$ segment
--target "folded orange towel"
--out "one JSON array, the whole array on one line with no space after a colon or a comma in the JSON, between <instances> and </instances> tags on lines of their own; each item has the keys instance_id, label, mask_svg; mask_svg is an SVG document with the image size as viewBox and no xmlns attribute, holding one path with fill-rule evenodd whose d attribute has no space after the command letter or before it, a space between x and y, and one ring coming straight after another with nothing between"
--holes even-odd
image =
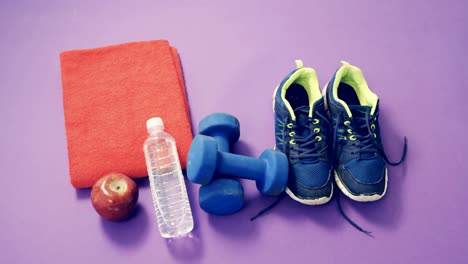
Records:
<instances>
[{"instance_id":1,"label":"folded orange towel","mask_svg":"<svg viewBox=\"0 0 468 264\"><path fill-rule=\"evenodd\" d=\"M71 183L76 188L90 187L105 173L116 171L135 178L147 176L147 171L142 146L147 134L145 122L149 117L158 116L163 119L166 131L175 137L182 168L185 168L188 150L192 139L191 124L184 83L177 50L169 45L167 40L152 41L129 43L85 50L66 51L60 54L62 75L63 97Z\"/></svg>"}]
</instances>

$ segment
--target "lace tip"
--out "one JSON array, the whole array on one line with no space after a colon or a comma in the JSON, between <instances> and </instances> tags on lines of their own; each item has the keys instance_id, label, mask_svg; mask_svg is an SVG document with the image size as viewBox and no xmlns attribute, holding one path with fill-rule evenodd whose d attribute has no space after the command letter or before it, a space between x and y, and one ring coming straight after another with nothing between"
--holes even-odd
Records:
<instances>
[{"instance_id":1,"label":"lace tip","mask_svg":"<svg viewBox=\"0 0 468 264\"><path fill-rule=\"evenodd\" d=\"M364 233L364 234L369 236L373 238L375 238L371 231L367 231L367 230L361 228L361 229L358 230L363 233Z\"/></svg>"},{"instance_id":2,"label":"lace tip","mask_svg":"<svg viewBox=\"0 0 468 264\"><path fill-rule=\"evenodd\" d=\"M251 218L250 217L250 221L253 221L267 212L270 208L267 207L267 208L261 211Z\"/></svg>"},{"instance_id":3,"label":"lace tip","mask_svg":"<svg viewBox=\"0 0 468 264\"><path fill-rule=\"evenodd\" d=\"M402 154L400 160L397 162L390 162L385 154L384 157L387 163L392 166L397 166L404 162L405 158L406 160L407 148L407 138L408 137L404 136L404 142Z\"/></svg>"},{"instance_id":4,"label":"lace tip","mask_svg":"<svg viewBox=\"0 0 468 264\"><path fill-rule=\"evenodd\" d=\"M347 219L350 224L359 231L373 238L375 238L371 231L366 230L361 227L355 223L353 222L349 219L349 220ZM349 222L350 221L352 222Z\"/></svg>"},{"instance_id":5,"label":"lace tip","mask_svg":"<svg viewBox=\"0 0 468 264\"><path fill-rule=\"evenodd\" d=\"M265 213L263 212L265 211L261 211L254 216L250 218L250 221L253 221Z\"/></svg>"},{"instance_id":6,"label":"lace tip","mask_svg":"<svg viewBox=\"0 0 468 264\"><path fill-rule=\"evenodd\" d=\"M407 138L408 137L404 136L404 144L402 156L399 162L397 163L400 164L405 160L407 152Z\"/></svg>"}]
</instances>

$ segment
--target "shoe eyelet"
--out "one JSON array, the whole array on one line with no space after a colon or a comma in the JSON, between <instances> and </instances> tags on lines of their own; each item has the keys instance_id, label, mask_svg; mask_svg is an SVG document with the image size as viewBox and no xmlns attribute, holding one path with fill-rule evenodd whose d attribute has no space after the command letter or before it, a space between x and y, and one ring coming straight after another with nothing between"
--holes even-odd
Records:
<instances>
[{"instance_id":1,"label":"shoe eyelet","mask_svg":"<svg viewBox=\"0 0 468 264\"><path fill-rule=\"evenodd\" d=\"M319 133L320 132L320 128L314 128L314 133Z\"/></svg>"},{"instance_id":2,"label":"shoe eyelet","mask_svg":"<svg viewBox=\"0 0 468 264\"><path fill-rule=\"evenodd\" d=\"M375 124L371 124L370 128L373 130L375 129Z\"/></svg>"},{"instance_id":3,"label":"shoe eyelet","mask_svg":"<svg viewBox=\"0 0 468 264\"><path fill-rule=\"evenodd\" d=\"M349 135L349 139L355 141L353 140L357 140L356 139L355 135L351 135L350 137Z\"/></svg>"},{"instance_id":4,"label":"shoe eyelet","mask_svg":"<svg viewBox=\"0 0 468 264\"><path fill-rule=\"evenodd\" d=\"M290 133L289 131L289 136L293 137L295 134L294 130L293 132L292 130Z\"/></svg>"},{"instance_id":5,"label":"shoe eyelet","mask_svg":"<svg viewBox=\"0 0 468 264\"><path fill-rule=\"evenodd\" d=\"M287 126L288 128L292 128L293 126L293 124L292 123L288 123Z\"/></svg>"},{"instance_id":6,"label":"shoe eyelet","mask_svg":"<svg viewBox=\"0 0 468 264\"><path fill-rule=\"evenodd\" d=\"M351 122L347 120L345 122L344 120L344 125L347 125L345 126L350 125Z\"/></svg>"},{"instance_id":7,"label":"shoe eyelet","mask_svg":"<svg viewBox=\"0 0 468 264\"><path fill-rule=\"evenodd\" d=\"M377 138L377 136L374 132L373 136L374 134L374 138Z\"/></svg>"},{"instance_id":8,"label":"shoe eyelet","mask_svg":"<svg viewBox=\"0 0 468 264\"><path fill-rule=\"evenodd\" d=\"M313 119L313 124L318 124L320 122L319 119Z\"/></svg>"},{"instance_id":9,"label":"shoe eyelet","mask_svg":"<svg viewBox=\"0 0 468 264\"><path fill-rule=\"evenodd\" d=\"M322 139L322 137L320 136L316 136L317 141L321 141Z\"/></svg>"},{"instance_id":10,"label":"shoe eyelet","mask_svg":"<svg viewBox=\"0 0 468 264\"><path fill-rule=\"evenodd\" d=\"M347 129L347 132L352 135L352 129Z\"/></svg>"},{"instance_id":11,"label":"shoe eyelet","mask_svg":"<svg viewBox=\"0 0 468 264\"><path fill-rule=\"evenodd\" d=\"M295 145L297 143L293 140L295 139L292 139L288 142L292 145Z\"/></svg>"}]
</instances>

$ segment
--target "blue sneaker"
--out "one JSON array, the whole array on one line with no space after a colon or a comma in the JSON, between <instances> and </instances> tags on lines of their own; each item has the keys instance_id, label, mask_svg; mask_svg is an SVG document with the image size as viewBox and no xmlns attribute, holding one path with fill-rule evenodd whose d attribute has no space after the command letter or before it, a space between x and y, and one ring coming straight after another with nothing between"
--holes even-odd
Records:
<instances>
[{"instance_id":1,"label":"blue sneaker","mask_svg":"<svg viewBox=\"0 0 468 264\"><path fill-rule=\"evenodd\" d=\"M288 75L275 90L273 100L273 107L275 115L275 133L276 149L284 153L288 157L290 165L288 183L285 191L291 198L301 203L309 205L317 205L326 203L331 199L333 192L332 171L332 163L330 157L329 141L330 125L324 105L324 99L320 91L315 69L303 67L301 60L296 61L297 68Z\"/></svg>"},{"instance_id":2,"label":"blue sneaker","mask_svg":"<svg viewBox=\"0 0 468 264\"><path fill-rule=\"evenodd\" d=\"M388 183L388 174L386 164L397 165L404 161L406 153L406 137L401 161L394 163L389 161L383 150L378 119L379 113L379 98L369 88L360 69L343 61L342 66L338 69L331 80L324 89L324 94L326 98L326 106L332 119L333 133L333 163L335 170L335 181L340 190L347 196L353 200L361 202L367 202L379 200L385 195Z\"/></svg>"}]
</instances>

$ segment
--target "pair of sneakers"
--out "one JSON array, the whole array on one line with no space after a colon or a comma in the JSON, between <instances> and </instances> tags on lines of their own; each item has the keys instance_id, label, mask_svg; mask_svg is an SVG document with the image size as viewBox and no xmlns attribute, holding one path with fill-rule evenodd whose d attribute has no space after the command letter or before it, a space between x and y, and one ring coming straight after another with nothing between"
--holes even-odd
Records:
<instances>
[{"instance_id":1,"label":"pair of sneakers","mask_svg":"<svg viewBox=\"0 0 468 264\"><path fill-rule=\"evenodd\" d=\"M360 68L343 61L342 66L336 71L331 80L325 87L321 93L315 69L303 67L302 61L298 60L296 69L286 76L274 92L273 105L275 116L275 133L276 149L284 153L289 159L290 169L286 193L293 199L301 203L309 205L318 205L326 203L332 198L335 184L346 196L355 201L364 202L377 201L385 195L388 184L387 164L392 165L398 165L404 160L406 152L406 137L404 151L400 161L393 163L389 161L383 150L378 119L379 115L379 99L369 88Z\"/></svg>"}]
</instances>

